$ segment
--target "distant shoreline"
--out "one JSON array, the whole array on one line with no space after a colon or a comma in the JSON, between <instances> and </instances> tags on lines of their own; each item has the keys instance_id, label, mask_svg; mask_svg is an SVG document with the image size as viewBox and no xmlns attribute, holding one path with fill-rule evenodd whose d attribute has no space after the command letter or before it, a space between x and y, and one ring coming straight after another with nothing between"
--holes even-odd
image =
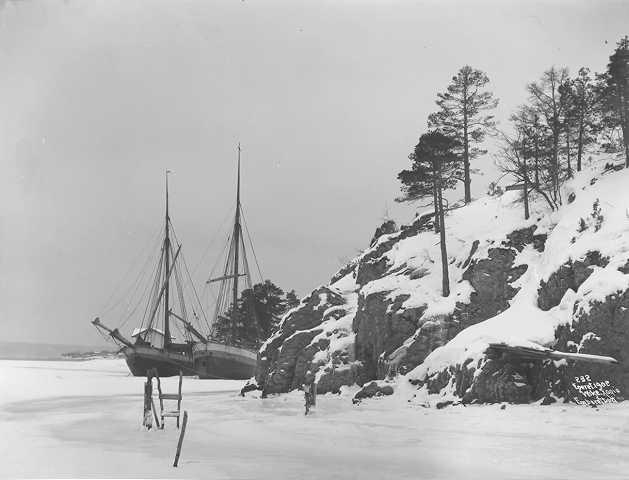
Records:
<instances>
[{"instance_id":1,"label":"distant shoreline","mask_svg":"<svg viewBox=\"0 0 629 480\"><path fill-rule=\"evenodd\" d=\"M19 360L42 361L72 361L85 360L97 358L114 358L118 357L117 350L109 349L100 346L82 345L65 345L38 343L22 342L0 342L0 360Z\"/></svg>"},{"instance_id":2,"label":"distant shoreline","mask_svg":"<svg viewBox=\"0 0 629 480\"><path fill-rule=\"evenodd\" d=\"M23 357L0 355L0 361L48 361L73 362L85 361L99 359L116 359L121 358L120 356L115 354L109 355L95 356L83 357L69 357L65 356L47 357Z\"/></svg>"}]
</instances>

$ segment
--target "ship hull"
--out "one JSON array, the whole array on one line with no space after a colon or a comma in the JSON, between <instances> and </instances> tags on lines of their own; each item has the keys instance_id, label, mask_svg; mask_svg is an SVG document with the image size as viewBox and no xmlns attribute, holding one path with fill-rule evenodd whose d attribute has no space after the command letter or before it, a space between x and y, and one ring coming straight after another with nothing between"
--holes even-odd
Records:
<instances>
[{"instance_id":1,"label":"ship hull","mask_svg":"<svg viewBox=\"0 0 629 480\"><path fill-rule=\"evenodd\" d=\"M133 348L125 347L122 351L125 357L127 365L131 373L135 376L146 376L148 370L155 369L160 377L177 376L181 370L184 375L196 375L192 359L188 356L176 353L168 352L149 346L142 346Z\"/></svg>"},{"instance_id":2,"label":"ship hull","mask_svg":"<svg viewBox=\"0 0 629 480\"><path fill-rule=\"evenodd\" d=\"M211 342L209 344L196 346L193 354L194 358L194 368L201 379L227 379L242 380L251 378L255 372L257 356L254 352L243 348Z\"/></svg>"}]
</instances>

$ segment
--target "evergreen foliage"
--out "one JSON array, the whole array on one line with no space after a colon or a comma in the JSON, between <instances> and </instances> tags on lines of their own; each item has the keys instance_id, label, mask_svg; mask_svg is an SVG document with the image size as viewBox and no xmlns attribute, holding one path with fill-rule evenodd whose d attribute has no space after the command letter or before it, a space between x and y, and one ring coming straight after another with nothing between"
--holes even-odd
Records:
<instances>
[{"instance_id":1,"label":"evergreen foliage","mask_svg":"<svg viewBox=\"0 0 629 480\"><path fill-rule=\"evenodd\" d=\"M609 127L620 127L625 154L625 166L629 168L629 39L625 36L618 44L610 59L605 76L607 87L605 94L606 119Z\"/></svg>"},{"instance_id":2,"label":"evergreen foliage","mask_svg":"<svg viewBox=\"0 0 629 480\"><path fill-rule=\"evenodd\" d=\"M594 223L594 231L597 232L601 229L604 218L601 211L600 204L600 200L597 198L593 205L593 209L591 215L590 215Z\"/></svg>"},{"instance_id":3,"label":"evergreen foliage","mask_svg":"<svg viewBox=\"0 0 629 480\"><path fill-rule=\"evenodd\" d=\"M287 310L294 308L299 305L300 301L296 294L295 290L292 290L286 293L286 306Z\"/></svg>"},{"instance_id":4,"label":"evergreen foliage","mask_svg":"<svg viewBox=\"0 0 629 480\"><path fill-rule=\"evenodd\" d=\"M282 315L299 302L296 293L292 290L285 295L283 290L269 280L253 285L252 289L242 290L236 309L230 308L226 314L218 319L214 326L213 337L228 340L234 339L234 343L240 343L247 346L257 346L271 336L278 326Z\"/></svg>"},{"instance_id":5,"label":"evergreen foliage","mask_svg":"<svg viewBox=\"0 0 629 480\"><path fill-rule=\"evenodd\" d=\"M463 163L463 175L461 179L464 184L464 201L468 204L471 200L471 178L470 161L487 151L476 146L482 143L488 131L495 127L494 117L490 112L498 105L498 100L493 97L493 93L485 89L489 83L489 78L484 72L466 65L460 69L452 79L445 92L439 93L437 103L439 110L428 117L428 125L430 129L437 129L458 141L457 151Z\"/></svg>"},{"instance_id":6,"label":"evergreen foliage","mask_svg":"<svg viewBox=\"0 0 629 480\"><path fill-rule=\"evenodd\" d=\"M529 103L528 107L540 122L539 134L545 147L544 154L540 160L545 174L546 183L545 187L554 209L561 205L561 195L560 186L567 177L566 172L562 170L560 160L560 144L564 128L563 119L567 110L567 103L562 99L561 92L562 88L569 78L567 69L552 67L544 73L538 81L530 83L527 87L529 95Z\"/></svg>"},{"instance_id":7,"label":"evergreen foliage","mask_svg":"<svg viewBox=\"0 0 629 480\"><path fill-rule=\"evenodd\" d=\"M397 201L411 201L423 199L430 199L435 209L435 221L438 222L440 235L442 271L442 293L444 297L449 295L449 282L444 218L446 207L446 203L443 197L443 190L454 187L457 180L456 175L459 162L459 158L456 152L460 145L457 139L448 136L439 131L434 130L422 135L412 154L408 155L413 164L410 170L403 170L397 175L402 185L403 196Z\"/></svg>"},{"instance_id":8,"label":"evergreen foliage","mask_svg":"<svg viewBox=\"0 0 629 480\"><path fill-rule=\"evenodd\" d=\"M582 171L582 159L587 147L595 141L603 126L600 109L602 95L599 81L592 77L588 68L582 67L574 78L568 78L560 88L561 100L565 107L563 123L564 121L565 154L567 158L567 166L570 173L572 169L571 160L571 155L576 153L576 171Z\"/></svg>"}]
</instances>

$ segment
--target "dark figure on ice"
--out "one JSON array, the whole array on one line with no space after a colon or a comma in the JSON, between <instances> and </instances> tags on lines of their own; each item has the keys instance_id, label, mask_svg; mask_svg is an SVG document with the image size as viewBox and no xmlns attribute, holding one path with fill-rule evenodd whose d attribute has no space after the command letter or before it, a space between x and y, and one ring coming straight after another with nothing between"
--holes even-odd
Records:
<instances>
[{"instance_id":1,"label":"dark figure on ice","mask_svg":"<svg viewBox=\"0 0 629 480\"><path fill-rule=\"evenodd\" d=\"M316 387L314 383L314 377L309 371L304 380L302 387L304 392L305 404L305 416L309 413L310 408L315 405L315 395Z\"/></svg>"}]
</instances>

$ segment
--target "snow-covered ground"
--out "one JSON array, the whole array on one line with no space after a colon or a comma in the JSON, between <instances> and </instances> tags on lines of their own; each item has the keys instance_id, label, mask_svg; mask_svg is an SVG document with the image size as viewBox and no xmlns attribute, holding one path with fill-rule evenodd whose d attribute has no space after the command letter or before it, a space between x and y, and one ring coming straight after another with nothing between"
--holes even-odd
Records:
<instances>
[{"instance_id":1,"label":"snow-covered ground","mask_svg":"<svg viewBox=\"0 0 629 480\"><path fill-rule=\"evenodd\" d=\"M314 414L304 418L302 397L297 393L264 399L237 395L242 382L184 379L184 406L190 417L179 468L172 468L178 433L171 418L164 431L141 429L143 379L129 376L122 360L96 360L79 362L0 361L0 478L132 477L137 478L302 478L518 479L626 478L629 464L629 404L606 405L598 410L577 406L508 406L502 411L498 405L428 409L406 403L404 395L369 401L354 407L348 394L320 396ZM165 390L174 390L174 379L165 379Z\"/></svg>"}]
</instances>

